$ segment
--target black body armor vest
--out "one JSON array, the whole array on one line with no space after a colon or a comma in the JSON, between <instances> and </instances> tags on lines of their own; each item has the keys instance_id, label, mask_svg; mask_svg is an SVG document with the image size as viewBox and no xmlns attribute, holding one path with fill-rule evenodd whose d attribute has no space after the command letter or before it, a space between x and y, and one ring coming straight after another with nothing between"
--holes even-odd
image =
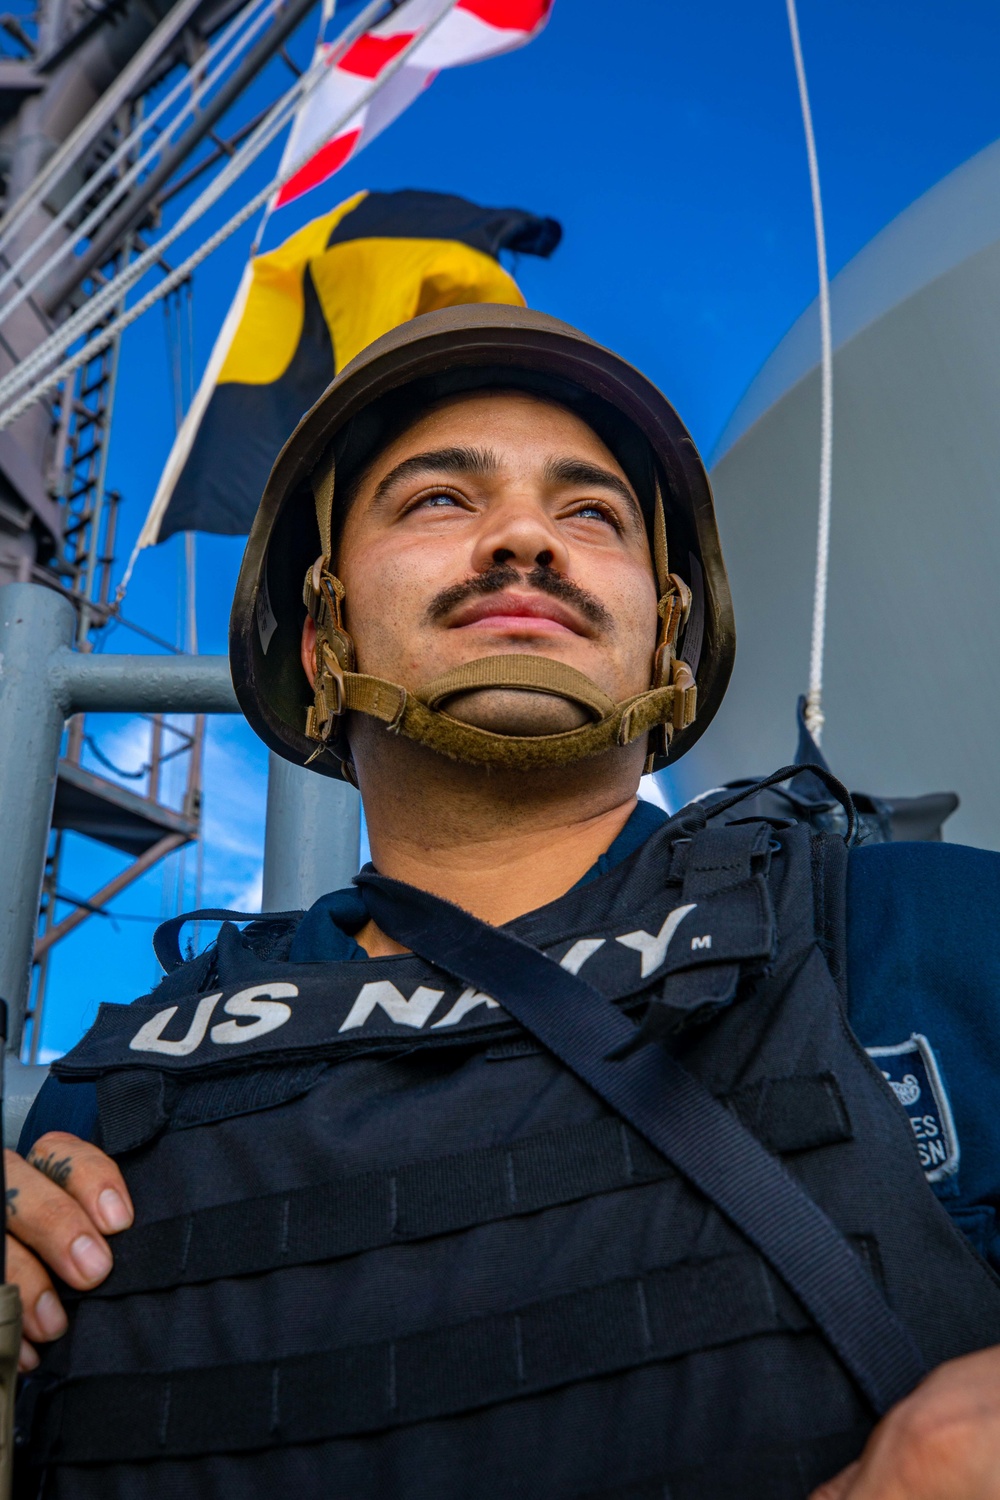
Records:
<instances>
[{"instance_id":1,"label":"black body armor vest","mask_svg":"<svg viewBox=\"0 0 1000 1500\"><path fill-rule=\"evenodd\" d=\"M119 1159L136 1206L136 1227L114 1239L115 1269L101 1288L75 1301L69 1335L50 1347L26 1390L24 1493L66 1500L267 1500L275 1495L336 1500L592 1500L800 1500L859 1453L877 1415L794 1294L744 1235L629 1125L509 1017L490 995L413 955L357 962L293 964L227 927L215 952L170 974L153 995L129 1007L103 1006L91 1032L55 1069L64 1080L97 1078L102 1145ZM584 979L636 1023L637 1044L665 1048L769 1150L842 1233L930 1365L1000 1341L1000 1283L953 1226L924 1179L908 1117L848 1026L843 995L845 848L837 837L759 822L693 832L675 819L619 867L504 929Z\"/></svg>"}]
</instances>

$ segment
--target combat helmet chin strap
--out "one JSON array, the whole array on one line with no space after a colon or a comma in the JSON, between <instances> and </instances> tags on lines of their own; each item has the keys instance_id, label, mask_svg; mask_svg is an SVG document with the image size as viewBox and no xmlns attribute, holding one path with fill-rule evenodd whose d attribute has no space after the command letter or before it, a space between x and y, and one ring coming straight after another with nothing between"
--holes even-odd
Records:
<instances>
[{"instance_id":1,"label":"combat helmet chin strap","mask_svg":"<svg viewBox=\"0 0 1000 1500\"><path fill-rule=\"evenodd\" d=\"M691 591L681 578L668 572L665 519L660 488L656 485L653 550L659 592L659 629L652 684L648 690L617 703L577 669L543 656L520 654L489 655L455 668L415 691L356 670L354 644L343 623L344 584L330 571L335 465L333 461L313 474L313 486L322 553L306 574L303 598L317 628L314 703L307 711L305 733L318 746L310 761L327 752L339 758L349 779L354 778L343 728L347 711L364 713L383 722L387 729L458 761L490 767L527 770L578 761L658 731L661 740L646 762L649 770L654 754L666 754L674 731L688 727L695 719L697 690L689 665L676 655L676 643L690 608ZM458 695L487 688L511 688L560 697L585 709L592 722L568 731L536 735L507 735L468 724L445 711L444 705Z\"/></svg>"}]
</instances>

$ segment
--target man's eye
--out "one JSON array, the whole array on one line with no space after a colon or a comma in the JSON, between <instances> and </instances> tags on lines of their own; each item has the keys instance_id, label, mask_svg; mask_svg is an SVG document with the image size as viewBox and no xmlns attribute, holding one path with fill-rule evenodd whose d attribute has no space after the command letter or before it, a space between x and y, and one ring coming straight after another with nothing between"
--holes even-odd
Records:
<instances>
[{"instance_id":1,"label":"man's eye","mask_svg":"<svg viewBox=\"0 0 1000 1500\"><path fill-rule=\"evenodd\" d=\"M446 491L434 491L419 497L414 508L418 508L426 506L437 507L453 507L458 505L458 500L456 496Z\"/></svg>"},{"instance_id":2,"label":"man's eye","mask_svg":"<svg viewBox=\"0 0 1000 1500\"><path fill-rule=\"evenodd\" d=\"M618 523L614 513L604 506L597 503L589 503L581 506L572 514L576 517L593 518L605 522L618 530Z\"/></svg>"}]
</instances>

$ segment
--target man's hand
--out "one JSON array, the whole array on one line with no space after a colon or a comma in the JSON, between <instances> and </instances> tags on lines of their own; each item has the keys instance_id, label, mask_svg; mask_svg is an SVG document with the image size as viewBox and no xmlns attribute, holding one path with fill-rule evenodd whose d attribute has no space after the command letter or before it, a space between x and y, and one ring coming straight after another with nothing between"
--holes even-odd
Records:
<instances>
[{"instance_id":1,"label":"man's hand","mask_svg":"<svg viewBox=\"0 0 1000 1500\"><path fill-rule=\"evenodd\" d=\"M1000 1500L1000 1347L994 1347L941 1365L908 1397L891 1410L874 1430L859 1460L813 1492L809 1500Z\"/></svg>"},{"instance_id":2,"label":"man's hand","mask_svg":"<svg viewBox=\"0 0 1000 1500\"><path fill-rule=\"evenodd\" d=\"M26 1160L10 1150L5 1151L6 1187L6 1279L19 1285L23 1310L24 1330L19 1367L24 1372L35 1368L40 1360L33 1344L57 1339L66 1331L67 1319L46 1267L75 1289L88 1290L103 1281L112 1267L112 1256L105 1237L127 1228L133 1221L133 1208L125 1183L115 1162L93 1145L64 1132L49 1132L35 1143Z\"/></svg>"}]
</instances>

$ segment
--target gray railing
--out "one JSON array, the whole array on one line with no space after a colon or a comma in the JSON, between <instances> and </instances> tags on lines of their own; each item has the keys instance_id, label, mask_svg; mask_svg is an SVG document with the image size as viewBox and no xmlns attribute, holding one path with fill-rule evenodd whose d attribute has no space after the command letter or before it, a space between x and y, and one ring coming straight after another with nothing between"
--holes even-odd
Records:
<instances>
[{"instance_id":1,"label":"gray railing","mask_svg":"<svg viewBox=\"0 0 1000 1500\"><path fill-rule=\"evenodd\" d=\"M95 655L71 651L76 615L67 599L38 583L0 586L0 994L10 1005L9 1053L16 1060L22 1038L61 742L66 719L75 712L236 713L238 708L226 657ZM320 894L348 883L357 868L360 802L352 787L308 772L271 755L264 860L265 907L272 910L306 907ZM36 1090L42 1071L9 1064L8 1110L13 1117Z\"/></svg>"}]
</instances>

